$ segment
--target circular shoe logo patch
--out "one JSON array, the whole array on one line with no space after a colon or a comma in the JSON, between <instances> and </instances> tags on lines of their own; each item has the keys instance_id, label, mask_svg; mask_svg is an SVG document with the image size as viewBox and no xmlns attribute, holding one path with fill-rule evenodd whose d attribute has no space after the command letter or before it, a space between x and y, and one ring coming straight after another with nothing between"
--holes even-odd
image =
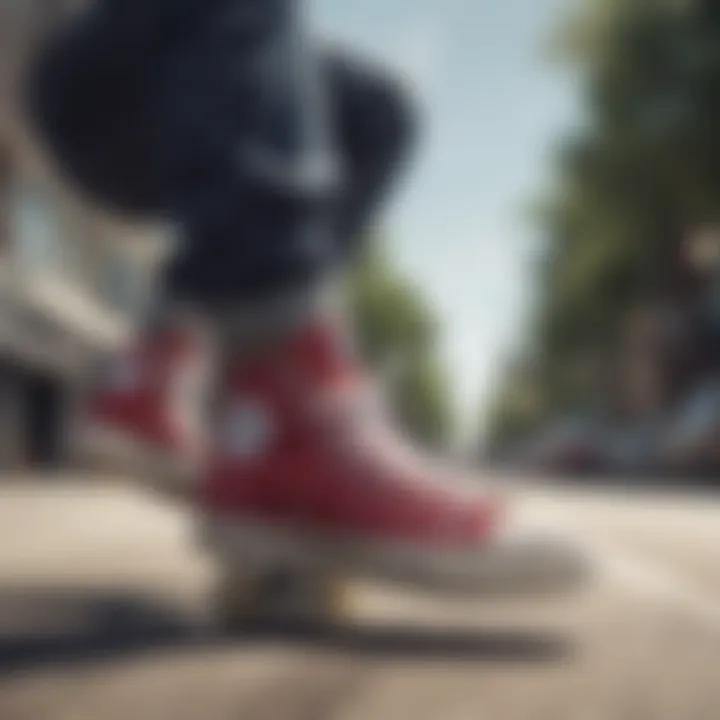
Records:
<instances>
[{"instance_id":1,"label":"circular shoe logo patch","mask_svg":"<svg viewBox=\"0 0 720 720\"><path fill-rule=\"evenodd\" d=\"M236 457L247 458L257 457L267 451L274 436L274 425L267 409L263 404L252 400L244 400L233 404L224 421L222 430L223 446Z\"/></svg>"},{"instance_id":2,"label":"circular shoe logo patch","mask_svg":"<svg viewBox=\"0 0 720 720\"><path fill-rule=\"evenodd\" d=\"M110 390L116 392L130 392L139 386L141 379L141 372L137 362L131 357L122 357L114 359L105 366L100 382Z\"/></svg>"}]
</instances>

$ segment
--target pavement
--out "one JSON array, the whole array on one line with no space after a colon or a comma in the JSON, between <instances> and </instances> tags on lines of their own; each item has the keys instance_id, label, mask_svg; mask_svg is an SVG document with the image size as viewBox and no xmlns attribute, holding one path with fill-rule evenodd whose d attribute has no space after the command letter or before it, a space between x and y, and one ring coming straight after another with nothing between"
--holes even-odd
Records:
<instances>
[{"instance_id":1,"label":"pavement","mask_svg":"<svg viewBox=\"0 0 720 720\"><path fill-rule=\"evenodd\" d=\"M333 630L258 627L229 638L215 626L208 601L214 570L195 547L192 518L185 511L130 487L90 478L55 477L7 484L0 488L0 719L6 720L95 720L135 718L153 720L531 720L720 720L720 494L571 486L555 487L516 483L519 522L544 525L581 543L598 569L593 585L570 597L538 601L452 600L360 584L351 591L352 607L347 626Z\"/></svg>"}]
</instances>

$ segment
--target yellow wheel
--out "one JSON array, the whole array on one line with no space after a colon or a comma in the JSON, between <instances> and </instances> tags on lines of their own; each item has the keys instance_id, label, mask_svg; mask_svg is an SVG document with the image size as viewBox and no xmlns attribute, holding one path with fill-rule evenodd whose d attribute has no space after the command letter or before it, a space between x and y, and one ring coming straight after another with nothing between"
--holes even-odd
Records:
<instances>
[{"instance_id":1,"label":"yellow wheel","mask_svg":"<svg viewBox=\"0 0 720 720\"><path fill-rule=\"evenodd\" d=\"M223 627L231 631L238 631L260 623L277 626L287 624L318 625L330 625L347 621L351 614L351 595L348 584L344 579L284 569L277 569L259 574L228 572L222 578L216 600L219 617Z\"/></svg>"}]
</instances>

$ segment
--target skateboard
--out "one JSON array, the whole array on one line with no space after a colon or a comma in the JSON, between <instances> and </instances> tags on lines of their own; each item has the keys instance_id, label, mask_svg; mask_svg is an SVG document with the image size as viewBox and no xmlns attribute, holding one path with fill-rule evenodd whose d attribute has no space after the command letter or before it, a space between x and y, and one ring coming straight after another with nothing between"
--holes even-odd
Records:
<instances>
[{"instance_id":1,"label":"skateboard","mask_svg":"<svg viewBox=\"0 0 720 720\"><path fill-rule=\"evenodd\" d=\"M340 538L322 538L286 529L245 525L205 528L202 539L205 548L217 562L219 576L213 601L219 620L226 629L240 629L256 622L286 622L331 625L344 623L353 616L355 591L361 581L370 581L447 598L474 599L539 598L570 594L583 588L593 575L586 552L568 540L542 535L520 537L496 542L463 557L442 552L419 552L385 546L382 551L364 543Z\"/></svg>"}]
</instances>

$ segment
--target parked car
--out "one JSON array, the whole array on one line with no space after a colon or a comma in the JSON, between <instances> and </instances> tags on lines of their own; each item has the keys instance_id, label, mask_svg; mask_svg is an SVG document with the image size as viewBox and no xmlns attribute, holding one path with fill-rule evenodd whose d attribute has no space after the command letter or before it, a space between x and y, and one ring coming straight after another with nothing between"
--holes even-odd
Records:
<instances>
[{"instance_id":1,"label":"parked car","mask_svg":"<svg viewBox=\"0 0 720 720\"><path fill-rule=\"evenodd\" d=\"M573 419L563 421L550 428L531 444L526 453L525 464L536 470L566 474L582 474L601 471L607 467L608 456L604 434L598 426L591 422Z\"/></svg>"},{"instance_id":2,"label":"parked car","mask_svg":"<svg viewBox=\"0 0 720 720\"><path fill-rule=\"evenodd\" d=\"M615 474L642 476L654 476L662 473L662 465L659 455L659 447L662 436L658 428L653 425L646 425L641 427L625 428L615 430L607 442L607 459L608 469Z\"/></svg>"},{"instance_id":3,"label":"parked car","mask_svg":"<svg viewBox=\"0 0 720 720\"><path fill-rule=\"evenodd\" d=\"M681 406L679 411L668 425L661 444L660 451L661 461L673 472L683 472L720 473L720 377L701 384Z\"/></svg>"}]
</instances>

